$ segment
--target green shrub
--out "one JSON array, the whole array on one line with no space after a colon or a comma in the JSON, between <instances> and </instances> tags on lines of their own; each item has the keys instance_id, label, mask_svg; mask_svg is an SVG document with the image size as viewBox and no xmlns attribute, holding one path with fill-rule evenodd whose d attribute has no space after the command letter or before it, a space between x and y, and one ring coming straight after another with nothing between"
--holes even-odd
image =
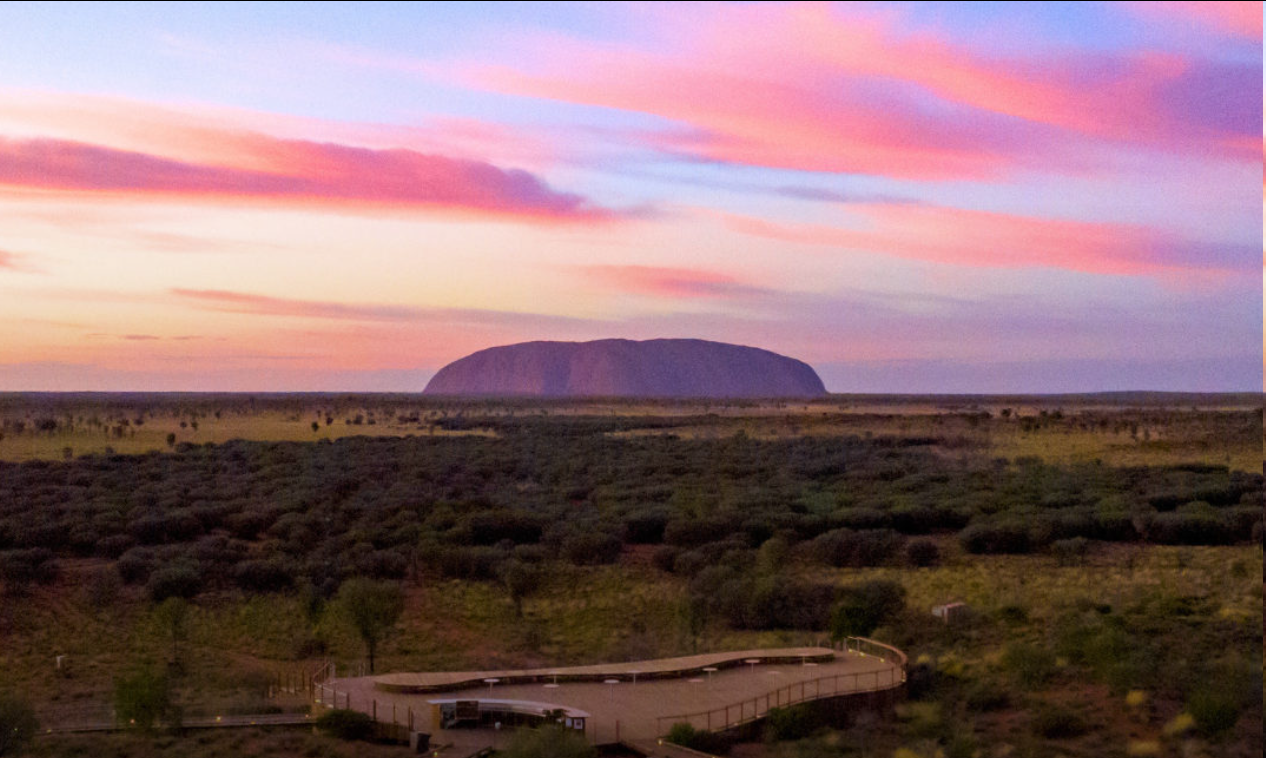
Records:
<instances>
[{"instance_id":1,"label":"green shrub","mask_svg":"<svg viewBox=\"0 0 1266 758\"><path fill-rule=\"evenodd\" d=\"M1032 548L1028 527L1020 522L1012 522L973 523L960 532L959 539L964 549L973 554L1028 554Z\"/></svg>"},{"instance_id":2,"label":"green shrub","mask_svg":"<svg viewBox=\"0 0 1266 758\"><path fill-rule=\"evenodd\" d=\"M1234 727L1239 718L1242 707L1238 693L1228 689L1210 686L1198 690L1189 698L1186 709L1193 717L1199 730L1207 736L1218 736Z\"/></svg>"},{"instance_id":3,"label":"green shrub","mask_svg":"<svg viewBox=\"0 0 1266 758\"><path fill-rule=\"evenodd\" d=\"M1218 513L1210 509L1194 509L1189 511L1160 513L1153 519L1149 533L1150 540L1160 544L1213 545L1232 544L1238 535L1234 534L1233 527Z\"/></svg>"},{"instance_id":4,"label":"green shrub","mask_svg":"<svg viewBox=\"0 0 1266 758\"><path fill-rule=\"evenodd\" d=\"M901 549L904 539L899 533L890 529L871 529L856 531L849 529L835 529L820 535L813 540L812 549L816 558L826 564L838 567L862 567L884 565Z\"/></svg>"},{"instance_id":5,"label":"green shrub","mask_svg":"<svg viewBox=\"0 0 1266 758\"><path fill-rule=\"evenodd\" d=\"M923 538L910 541L906 547L906 558L911 566L920 567L930 567L939 565L941 561L941 552L936 542L930 539Z\"/></svg>"},{"instance_id":6,"label":"green shrub","mask_svg":"<svg viewBox=\"0 0 1266 758\"><path fill-rule=\"evenodd\" d=\"M969 710L975 712L989 712L1007 708L1011 702L1011 697L1006 688L996 683L988 681L977 681L968 686L964 694L964 701Z\"/></svg>"},{"instance_id":7,"label":"green shrub","mask_svg":"<svg viewBox=\"0 0 1266 758\"><path fill-rule=\"evenodd\" d=\"M833 638L840 639L850 636L865 636L904 609L906 590L901 584L890 580L873 580L844 588L840 600L831 613L830 630Z\"/></svg>"},{"instance_id":8,"label":"green shrub","mask_svg":"<svg viewBox=\"0 0 1266 758\"><path fill-rule=\"evenodd\" d=\"M730 747L728 741L719 735L703 730L695 729L690 723L680 722L673 725L666 736L668 742L702 752L709 753L723 753Z\"/></svg>"},{"instance_id":9,"label":"green shrub","mask_svg":"<svg viewBox=\"0 0 1266 758\"><path fill-rule=\"evenodd\" d=\"M996 612L996 616L1000 620L1010 624L1020 624L1028 621L1028 612L1024 607L1017 604L1008 604L999 608Z\"/></svg>"},{"instance_id":10,"label":"green shrub","mask_svg":"<svg viewBox=\"0 0 1266 758\"><path fill-rule=\"evenodd\" d=\"M26 549L6 551L0 554L0 579L4 580L7 591L13 595L25 595L33 584L50 584L57 580L59 572L54 553L46 548L38 547Z\"/></svg>"},{"instance_id":11,"label":"green shrub","mask_svg":"<svg viewBox=\"0 0 1266 758\"><path fill-rule=\"evenodd\" d=\"M199 567L188 563L181 563L153 571L145 587L152 600L157 603L171 597L191 599L201 591L203 582Z\"/></svg>"},{"instance_id":12,"label":"green shrub","mask_svg":"<svg viewBox=\"0 0 1266 758\"><path fill-rule=\"evenodd\" d=\"M368 740L372 738L374 730L374 721L368 714L349 709L333 709L325 712L316 720L315 725L318 729L332 736L345 740Z\"/></svg>"},{"instance_id":13,"label":"green shrub","mask_svg":"<svg viewBox=\"0 0 1266 758\"><path fill-rule=\"evenodd\" d=\"M1024 643L1012 643L1003 651L1002 662L1003 667L1012 673L1020 684L1029 688L1040 686L1050 679L1055 669L1054 655L1044 648Z\"/></svg>"},{"instance_id":14,"label":"green shrub","mask_svg":"<svg viewBox=\"0 0 1266 758\"><path fill-rule=\"evenodd\" d=\"M536 729L520 729L514 734L506 748L498 754L504 758L592 758L597 755L596 749L587 743L583 735L574 730L554 725L547 725Z\"/></svg>"},{"instance_id":15,"label":"green shrub","mask_svg":"<svg viewBox=\"0 0 1266 758\"><path fill-rule=\"evenodd\" d=\"M1089 543L1085 537L1073 537L1073 538L1057 540L1051 544L1050 548L1052 553L1056 558L1058 565L1066 567L1080 565L1084 562Z\"/></svg>"},{"instance_id":16,"label":"green shrub","mask_svg":"<svg viewBox=\"0 0 1266 758\"><path fill-rule=\"evenodd\" d=\"M821 721L810 708L803 705L780 708L773 708L768 712L766 734L768 738L774 741L789 741L803 739L810 736L822 726Z\"/></svg>"},{"instance_id":17,"label":"green shrub","mask_svg":"<svg viewBox=\"0 0 1266 758\"><path fill-rule=\"evenodd\" d=\"M1083 718L1075 712L1061 707L1049 706L1038 709L1033 718L1032 727L1034 732L1049 739L1064 739L1078 736L1088 731L1088 727Z\"/></svg>"}]
</instances>

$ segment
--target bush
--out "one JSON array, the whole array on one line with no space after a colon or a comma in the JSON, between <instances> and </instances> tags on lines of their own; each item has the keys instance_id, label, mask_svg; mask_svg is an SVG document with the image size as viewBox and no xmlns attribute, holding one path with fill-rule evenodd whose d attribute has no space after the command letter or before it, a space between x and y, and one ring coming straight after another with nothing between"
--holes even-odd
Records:
<instances>
[{"instance_id":1,"label":"bush","mask_svg":"<svg viewBox=\"0 0 1266 758\"><path fill-rule=\"evenodd\" d=\"M974 712L986 712L999 710L1007 708L1011 702L1010 693L1004 688L992 682L986 681L977 681L967 687L964 698L967 708Z\"/></svg>"},{"instance_id":2,"label":"bush","mask_svg":"<svg viewBox=\"0 0 1266 758\"><path fill-rule=\"evenodd\" d=\"M281 561L276 559L250 560L241 562L234 566L232 573L234 583L244 591L260 593L274 592L290 588L293 584L293 576L289 567Z\"/></svg>"},{"instance_id":3,"label":"bush","mask_svg":"<svg viewBox=\"0 0 1266 758\"><path fill-rule=\"evenodd\" d=\"M1089 545L1088 540L1083 537L1076 537L1068 539L1057 540L1051 544L1051 551L1056 558L1058 565L1065 567L1081 565L1084 561Z\"/></svg>"},{"instance_id":4,"label":"bush","mask_svg":"<svg viewBox=\"0 0 1266 758\"><path fill-rule=\"evenodd\" d=\"M651 559L653 565L662 571L667 572L673 572L679 552L677 548L666 545L660 545L653 551Z\"/></svg>"},{"instance_id":5,"label":"bush","mask_svg":"<svg viewBox=\"0 0 1266 758\"><path fill-rule=\"evenodd\" d=\"M953 529L961 529L969 519L962 513L949 509L924 506L914 506L895 509L891 513L892 526L898 531L904 534L929 534L940 530Z\"/></svg>"},{"instance_id":6,"label":"bush","mask_svg":"<svg viewBox=\"0 0 1266 758\"><path fill-rule=\"evenodd\" d=\"M327 711L319 716L315 723L316 728L334 737L345 740L369 740L373 737L374 729L373 719L367 714L352 709L333 709Z\"/></svg>"},{"instance_id":7,"label":"bush","mask_svg":"<svg viewBox=\"0 0 1266 758\"><path fill-rule=\"evenodd\" d=\"M596 532L572 532L563 541L561 549L563 557L576 565L597 565L615 563L618 559L622 549L622 542L613 535Z\"/></svg>"},{"instance_id":8,"label":"bush","mask_svg":"<svg viewBox=\"0 0 1266 758\"><path fill-rule=\"evenodd\" d=\"M1079 714L1064 708L1051 706L1039 709L1033 718L1032 727L1035 732L1046 738L1057 739L1076 737L1088 731L1088 726Z\"/></svg>"},{"instance_id":9,"label":"bush","mask_svg":"<svg viewBox=\"0 0 1266 758\"><path fill-rule=\"evenodd\" d=\"M867 636L877 627L904 609L906 592L902 584L889 580L873 580L844 588L841 598L831 613L830 630L834 640L850 636Z\"/></svg>"},{"instance_id":10,"label":"bush","mask_svg":"<svg viewBox=\"0 0 1266 758\"><path fill-rule=\"evenodd\" d=\"M22 595L27 593L34 584L52 584L59 575L58 566L52 551L46 548L28 548L30 549L11 550L0 554L0 576L4 581L7 592L14 595Z\"/></svg>"},{"instance_id":11,"label":"bush","mask_svg":"<svg viewBox=\"0 0 1266 758\"><path fill-rule=\"evenodd\" d=\"M8 695L0 695L0 756L17 755L39 730L39 724L31 707L24 701Z\"/></svg>"},{"instance_id":12,"label":"bush","mask_svg":"<svg viewBox=\"0 0 1266 758\"><path fill-rule=\"evenodd\" d=\"M1189 698L1186 711L1195 719L1197 728L1207 736L1215 737L1231 729L1238 721L1242 707L1240 700L1236 693L1225 688L1206 687L1197 691Z\"/></svg>"},{"instance_id":13,"label":"bush","mask_svg":"<svg viewBox=\"0 0 1266 758\"><path fill-rule=\"evenodd\" d=\"M974 554L1022 554L1030 552L1032 547L1027 526L1018 522L998 522L990 524L973 523L961 531L959 535L960 542L967 551Z\"/></svg>"},{"instance_id":14,"label":"bush","mask_svg":"<svg viewBox=\"0 0 1266 758\"><path fill-rule=\"evenodd\" d=\"M821 721L810 708L803 705L796 706L775 708L770 709L767 715L767 722L766 733L767 738L776 741L791 741L803 739L809 737L822 726Z\"/></svg>"},{"instance_id":15,"label":"bush","mask_svg":"<svg viewBox=\"0 0 1266 758\"><path fill-rule=\"evenodd\" d=\"M839 567L864 567L881 565L887 562L901 549L903 538L896 531L885 529L855 531L848 529L837 529L825 533L814 539L812 548L817 559L829 565Z\"/></svg>"},{"instance_id":16,"label":"bush","mask_svg":"<svg viewBox=\"0 0 1266 758\"><path fill-rule=\"evenodd\" d=\"M727 752L729 745L728 741L719 735L703 730L697 730L690 723L681 722L673 725L666 736L667 741L690 749L713 754Z\"/></svg>"},{"instance_id":17,"label":"bush","mask_svg":"<svg viewBox=\"0 0 1266 758\"><path fill-rule=\"evenodd\" d=\"M906 547L906 558L910 565L916 567L930 567L939 565L941 561L941 551L935 541L928 539L916 539L909 542Z\"/></svg>"},{"instance_id":18,"label":"bush","mask_svg":"<svg viewBox=\"0 0 1266 758\"><path fill-rule=\"evenodd\" d=\"M145 582L149 577L153 570L155 562L155 557L152 549L141 547L137 547L128 550L118 559L117 566L118 573L123 581L128 584L139 584Z\"/></svg>"},{"instance_id":19,"label":"bush","mask_svg":"<svg viewBox=\"0 0 1266 758\"><path fill-rule=\"evenodd\" d=\"M1152 541L1161 544L1210 545L1230 544L1236 540L1231 526L1221 516L1214 512L1196 511L1183 512L1175 511L1158 514L1152 521L1148 536Z\"/></svg>"},{"instance_id":20,"label":"bush","mask_svg":"<svg viewBox=\"0 0 1266 758\"><path fill-rule=\"evenodd\" d=\"M1005 648L1002 657L1003 667L1011 672L1020 684L1029 688L1040 686L1050 679L1055 669L1054 655L1044 648L1024 643L1012 643Z\"/></svg>"},{"instance_id":21,"label":"bush","mask_svg":"<svg viewBox=\"0 0 1266 758\"><path fill-rule=\"evenodd\" d=\"M497 754L506 758L592 758L597 755L596 749L587 743L582 733L555 725L551 724L534 729L520 729L515 732L506 748Z\"/></svg>"},{"instance_id":22,"label":"bush","mask_svg":"<svg viewBox=\"0 0 1266 758\"><path fill-rule=\"evenodd\" d=\"M733 524L727 520L713 519L683 519L679 518L667 521L664 529L663 540L666 544L689 548L723 540L727 538L733 530Z\"/></svg>"},{"instance_id":23,"label":"bush","mask_svg":"<svg viewBox=\"0 0 1266 758\"><path fill-rule=\"evenodd\" d=\"M627 541L631 544L657 544L663 542L668 517L664 513L656 512L640 512L626 517L624 523Z\"/></svg>"},{"instance_id":24,"label":"bush","mask_svg":"<svg viewBox=\"0 0 1266 758\"><path fill-rule=\"evenodd\" d=\"M996 616L1000 620L1013 625L1028 622L1028 610L1022 606L1015 604L1009 604L1001 607L996 611Z\"/></svg>"},{"instance_id":25,"label":"bush","mask_svg":"<svg viewBox=\"0 0 1266 758\"><path fill-rule=\"evenodd\" d=\"M782 575L772 575L753 581L729 582L722 590L722 600L728 595L729 602L722 612L728 612L730 624L736 628L764 629L789 628L808 630L822 629L829 621L835 593L834 586L827 584L812 584Z\"/></svg>"},{"instance_id":26,"label":"bush","mask_svg":"<svg viewBox=\"0 0 1266 758\"><path fill-rule=\"evenodd\" d=\"M146 587L151 600L157 603L171 597L178 597L188 600L196 596L202 589L203 582L199 567L189 563L179 563L156 571L150 577Z\"/></svg>"},{"instance_id":27,"label":"bush","mask_svg":"<svg viewBox=\"0 0 1266 758\"><path fill-rule=\"evenodd\" d=\"M495 547L480 546L466 547L454 546L437 549L432 553L432 557L444 578L452 578L476 580L488 580L495 579L499 572L499 565L506 555Z\"/></svg>"}]
</instances>

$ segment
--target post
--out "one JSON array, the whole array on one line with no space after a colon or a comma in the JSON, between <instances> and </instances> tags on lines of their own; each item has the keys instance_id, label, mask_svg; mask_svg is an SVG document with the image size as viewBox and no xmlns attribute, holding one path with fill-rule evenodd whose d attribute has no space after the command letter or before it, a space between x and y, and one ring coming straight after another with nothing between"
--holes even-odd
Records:
<instances>
[{"instance_id":1,"label":"post","mask_svg":"<svg viewBox=\"0 0 1266 758\"><path fill-rule=\"evenodd\" d=\"M376 699L371 699L371 717L376 723L377 719L377 708Z\"/></svg>"}]
</instances>

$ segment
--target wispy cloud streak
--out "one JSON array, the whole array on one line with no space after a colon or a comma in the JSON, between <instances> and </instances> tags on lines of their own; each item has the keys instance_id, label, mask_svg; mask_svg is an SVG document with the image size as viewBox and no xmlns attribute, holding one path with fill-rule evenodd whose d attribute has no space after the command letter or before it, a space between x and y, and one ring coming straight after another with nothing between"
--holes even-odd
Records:
<instances>
[{"instance_id":1,"label":"wispy cloud streak","mask_svg":"<svg viewBox=\"0 0 1266 758\"><path fill-rule=\"evenodd\" d=\"M668 37L662 44L618 47L556 37L526 41L528 63L505 67L472 62L462 72L467 81L499 91L653 114L686 127L644 133L643 140L663 149L714 161L813 171L864 173L909 179L993 178L1036 167L1085 172L1095 165L1089 146L1096 140L1190 154L1216 153L1245 160L1252 153L1245 140L1261 128L1260 67L1211 62L1171 52L1123 51L1108 53L1045 50L1023 58L1004 58L973 50L932 31L905 31L895 14L875 14L817 4L711 8L702 6L657 7L662 28L691 29L690 37Z\"/></svg>"},{"instance_id":2,"label":"wispy cloud streak","mask_svg":"<svg viewBox=\"0 0 1266 758\"><path fill-rule=\"evenodd\" d=\"M1256 253L1251 249L1179 240L1139 225L1054 219L917 204L876 204L848 206L855 223L851 226L775 222L750 216L721 215L723 222L734 231L773 240L870 252L901 258L961 266L995 268L1054 268L1098 274L1138 276L1174 276L1188 273L1225 274L1256 266Z\"/></svg>"},{"instance_id":3,"label":"wispy cloud streak","mask_svg":"<svg viewBox=\"0 0 1266 758\"><path fill-rule=\"evenodd\" d=\"M622 292L661 298L692 300L717 300L748 299L772 294L773 290L744 282L733 276L718 272L693 269L636 265L592 265L578 267L578 271L589 281L600 286Z\"/></svg>"},{"instance_id":4,"label":"wispy cloud streak","mask_svg":"<svg viewBox=\"0 0 1266 758\"><path fill-rule=\"evenodd\" d=\"M294 140L260 139L270 150L267 170L199 164L77 142L48 139L20 140L0 139L0 184L18 188L134 194L174 198L221 197L276 200L286 202L397 208L443 208L501 215L560 220L595 220L613 217L610 212L596 207L578 195L557 192L529 172L502 169L487 163L422 154L407 150L379 150Z\"/></svg>"}]
</instances>

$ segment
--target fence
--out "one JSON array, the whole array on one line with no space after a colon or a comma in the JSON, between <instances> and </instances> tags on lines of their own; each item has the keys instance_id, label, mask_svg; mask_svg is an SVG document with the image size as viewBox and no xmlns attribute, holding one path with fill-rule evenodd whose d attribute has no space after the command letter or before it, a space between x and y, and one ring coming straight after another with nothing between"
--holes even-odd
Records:
<instances>
[{"instance_id":1,"label":"fence","mask_svg":"<svg viewBox=\"0 0 1266 758\"><path fill-rule=\"evenodd\" d=\"M368 705L366 711L375 722L376 738L408 743L411 732L415 731L416 713L411 706L400 708L394 703L384 703L380 710L378 700L370 698L368 704L358 700L357 705ZM334 677L334 665L328 662L313 675L310 680L313 703L317 706L329 709L355 709L351 693L339 691L324 683Z\"/></svg>"},{"instance_id":2,"label":"fence","mask_svg":"<svg viewBox=\"0 0 1266 758\"><path fill-rule=\"evenodd\" d=\"M678 723L689 723L693 728L709 731L736 728L765 717L771 709L789 706L808 701L845 695L882 691L898 687L905 682L907 657L899 649L865 638L849 637L837 647L844 652L877 658L893 665L880 670L830 675L786 685L766 694L707 711L657 717L656 732L661 735L666 734L666 727Z\"/></svg>"}]
</instances>

